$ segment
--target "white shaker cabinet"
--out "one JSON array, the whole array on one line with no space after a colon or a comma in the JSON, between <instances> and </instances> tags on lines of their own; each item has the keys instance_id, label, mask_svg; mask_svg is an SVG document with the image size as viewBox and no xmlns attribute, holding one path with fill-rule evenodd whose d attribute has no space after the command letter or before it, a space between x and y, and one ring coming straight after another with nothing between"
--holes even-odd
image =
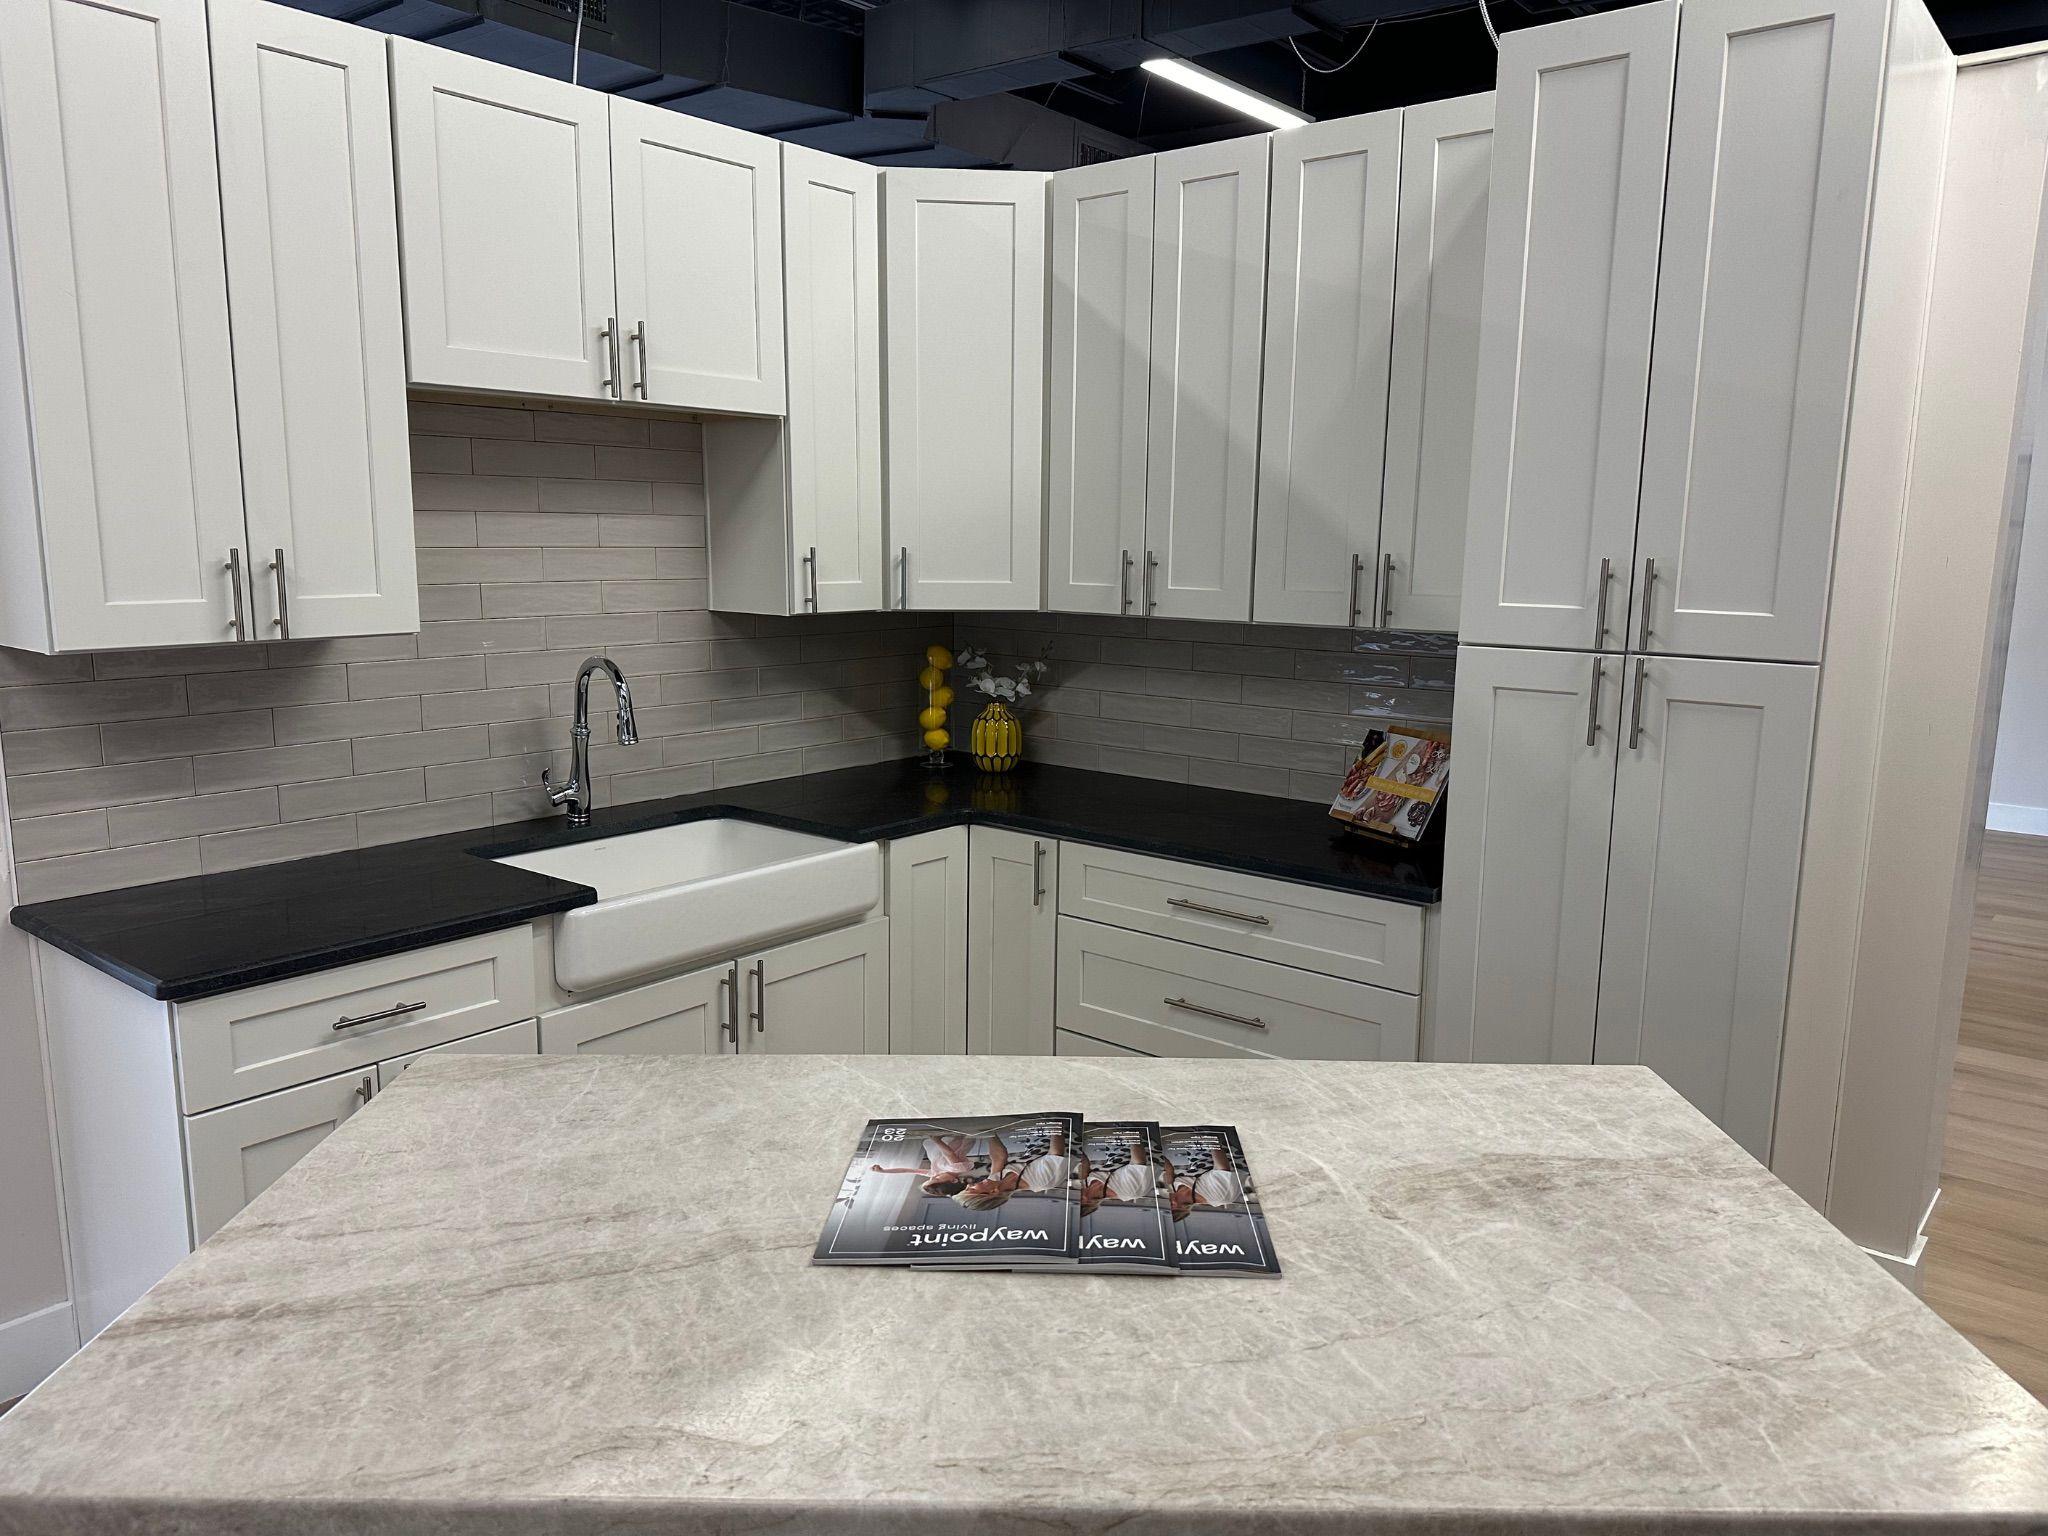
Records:
<instances>
[{"instance_id":1,"label":"white shaker cabinet","mask_svg":"<svg viewBox=\"0 0 2048 1536\"><path fill-rule=\"evenodd\" d=\"M615 300L608 96L598 92L406 38L393 38L390 50L410 378L414 384L576 398L624 398L621 337Z\"/></svg>"},{"instance_id":2,"label":"white shaker cabinet","mask_svg":"<svg viewBox=\"0 0 2048 1536\"><path fill-rule=\"evenodd\" d=\"M1586 1062L1592 1060L1621 696L1622 659L1579 653L1460 647L1453 732L1457 743L1454 804L1447 833L1440 964L1432 1005L1439 1058L1514 1062Z\"/></svg>"},{"instance_id":3,"label":"white shaker cabinet","mask_svg":"<svg viewBox=\"0 0 2048 1536\"><path fill-rule=\"evenodd\" d=\"M889 546L895 561L891 606L955 611L1037 609L1041 601L1046 176L1038 173L906 168L883 172Z\"/></svg>"},{"instance_id":4,"label":"white shaker cabinet","mask_svg":"<svg viewBox=\"0 0 2048 1536\"><path fill-rule=\"evenodd\" d=\"M1254 135L1156 155L1147 491L1147 549L1138 574L1143 613L1179 618L1243 621L1250 619L1270 145L1270 135Z\"/></svg>"},{"instance_id":5,"label":"white shaker cabinet","mask_svg":"<svg viewBox=\"0 0 2048 1536\"><path fill-rule=\"evenodd\" d=\"M772 415L785 411L782 220L779 145L774 139L622 97L612 97L610 166L617 300L624 397L662 405Z\"/></svg>"},{"instance_id":6,"label":"white shaker cabinet","mask_svg":"<svg viewBox=\"0 0 2048 1536\"><path fill-rule=\"evenodd\" d=\"M1682 11L1629 643L1647 651L1813 662L1819 661L1839 496L1892 4L1869 0L1819 4L1780 0L1713 0Z\"/></svg>"},{"instance_id":7,"label":"white shaker cabinet","mask_svg":"<svg viewBox=\"0 0 2048 1536\"><path fill-rule=\"evenodd\" d=\"M1648 1064L1759 1159L1768 1155L1776 1097L1818 680L1817 667L1644 656L1630 661L1619 752L1593 1060Z\"/></svg>"},{"instance_id":8,"label":"white shaker cabinet","mask_svg":"<svg viewBox=\"0 0 2048 1536\"><path fill-rule=\"evenodd\" d=\"M1621 649L1635 537L1678 18L1677 0L1656 0L1624 10L1517 31L1501 39L1460 639L1488 645Z\"/></svg>"},{"instance_id":9,"label":"white shaker cabinet","mask_svg":"<svg viewBox=\"0 0 2048 1536\"><path fill-rule=\"evenodd\" d=\"M419 624L386 43L377 33L261 0L211 0L212 56L221 194L250 564L250 637L268 639L408 632Z\"/></svg>"},{"instance_id":10,"label":"white shaker cabinet","mask_svg":"<svg viewBox=\"0 0 2048 1536\"><path fill-rule=\"evenodd\" d=\"M1139 599L1136 567L1145 551L1149 354L1153 276L1154 168L1151 156L1136 156L1054 173L1051 181L1046 608L1052 611L1128 614Z\"/></svg>"},{"instance_id":11,"label":"white shaker cabinet","mask_svg":"<svg viewBox=\"0 0 2048 1536\"><path fill-rule=\"evenodd\" d=\"M890 1050L890 919L881 918L742 958L738 964L745 1000L740 1018L736 1050L742 1054L883 1054Z\"/></svg>"},{"instance_id":12,"label":"white shaker cabinet","mask_svg":"<svg viewBox=\"0 0 2048 1536\"><path fill-rule=\"evenodd\" d=\"M118 7L81 0L10 0L0 7L0 131L8 217L0 256L0 514L0 643L41 651L195 644L234 639L243 596L229 567L247 560L204 0L131 0Z\"/></svg>"},{"instance_id":13,"label":"white shaker cabinet","mask_svg":"<svg viewBox=\"0 0 2048 1536\"><path fill-rule=\"evenodd\" d=\"M540 1015L538 1048L541 1054L708 1054L719 1050L721 1038L731 1039L735 1010L736 968L728 962L549 1011Z\"/></svg>"},{"instance_id":14,"label":"white shaker cabinet","mask_svg":"<svg viewBox=\"0 0 2048 1536\"><path fill-rule=\"evenodd\" d=\"M187 1177L194 1242L203 1242L373 1097L379 1087L375 1065L186 1117Z\"/></svg>"},{"instance_id":15,"label":"white shaker cabinet","mask_svg":"<svg viewBox=\"0 0 2048 1536\"><path fill-rule=\"evenodd\" d=\"M1385 627L1437 632L1458 630L1464 572L1494 118L1492 92L1411 106L1404 111L1392 350L1381 519L1378 622Z\"/></svg>"},{"instance_id":16,"label":"white shaker cabinet","mask_svg":"<svg viewBox=\"0 0 2048 1536\"><path fill-rule=\"evenodd\" d=\"M1053 839L986 826L969 828L967 912L967 1050L975 1054L1054 1055L1055 964L1058 929L1058 867L1061 845Z\"/></svg>"},{"instance_id":17,"label":"white shaker cabinet","mask_svg":"<svg viewBox=\"0 0 2048 1536\"><path fill-rule=\"evenodd\" d=\"M969 830L962 825L892 840L886 847L891 941L888 1049L895 1054L959 1054L967 1049Z\"/></svg>"},{"instance_id":18,"label":"white shaker cabinet","mask_svg":"<svg viewBox=\"0 0 2048 1536\"><path fill-rule=\"evenodd\" d=\"M1403 112L1391 110L1309 125L1273 137L1270 252L1266 275L1264 371L1259 420L1255 579L1252 617L1259 621L1350 627L1374 624L1381 565L1381 499L1395 287L1396 229L1400 206Z\"/></svg>"}]
</instances>

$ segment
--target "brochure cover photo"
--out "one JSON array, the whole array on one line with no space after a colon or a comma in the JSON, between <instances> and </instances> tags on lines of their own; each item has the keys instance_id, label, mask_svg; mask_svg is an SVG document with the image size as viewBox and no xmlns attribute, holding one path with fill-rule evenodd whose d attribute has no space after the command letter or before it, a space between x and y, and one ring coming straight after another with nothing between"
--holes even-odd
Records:
<instances>
[{"instance_id":1,"label":"brochure cover photo","mask_svg":"<svg viewBox=\"0 0 2048 1536\"><path fill-rule=\"evenodd\" d=\"M869 1121L849 1164L812 1261L821 1264L935 1264L977 1268L1077 1265L1081 1257L1080 1116L1044 1111L1025 1115Z\"/></svg>"},{"instance_id":2,"label":"brochure cover photo","mask_svg":"<svg viewBox=\"0 0 2048 1536\"><path fill-rule=\"evenodd\" d=\"M1181 1273L1277 1275L1281 1272L1244 1151L1235 1128L1225 1126L1165 1127L1159 1136L1170 1171L1174 1255Z\"/></svg>"},{"instance_id":3,"label":"brochure cover photo","mask_svg":"<svg viewBox=\"0 0 2048 1536\"><path fill-rule=\"evenodd\" d=\"M1160 1149L1158 1124L1144 1121L1089 1121L1083 1127L1080 1196L1082 1269L1099 1271L1172 1274L1176 1267L1171 1248L1168 1167Z\"/></svg>"}]
</instances>

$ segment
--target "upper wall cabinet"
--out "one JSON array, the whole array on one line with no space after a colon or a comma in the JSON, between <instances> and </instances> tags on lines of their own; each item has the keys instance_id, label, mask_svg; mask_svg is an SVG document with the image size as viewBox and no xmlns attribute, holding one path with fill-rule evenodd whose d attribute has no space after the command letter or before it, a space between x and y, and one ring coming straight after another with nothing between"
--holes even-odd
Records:
<instances>
[{"instance_id":1,"label":"upper wall cabinet","mask_svg":"<svg viewBox=\"0 0 2048 1536\"><path fill-rule=\"evenodd\" d=\"M1141 571L1142 611L1170 617L1243 621L1250 618L1254 509L1257 487L1259 399L1270 136L1255 135L1155 156L1155 225L1147 502L1147 548Z\"/></svg>"},{"instance_id":2,"label":"upper wall cabinet","mask_svg":"<svg viewBox=\"0 0 2048 1536\"><path fill-rule=\"evenodd\" d=\"M1404 111L1391 377L1387 405L1387 444L1380 533L1379 621L1383 626L1426 631L1457 631L1464 571L1495 97L1487 93L1412 106Z\"/></svg>"},{"instance_id":3,"label":"upper wall cabinet","mask_svg":"<svg viewBox=\"0 0 2048 1536\"><path fill-rule=\"evenodd\" d=\"M1394 110L1320 123L1273 136L1270 257L1267 265L1264 373L1260 415L1254 617L1262 621L1345 626L1374 623L1375 582L1380 571L1381 506L1401 168L1402 112Z\"/></svg>"},{"instance_id":4,"label":"upper wall cabinet","mask_svg":"<svg viewBox=\"0 0 2048 1536\"><path fill-rule=\"evenodd\" d=\"M772 139L620 97L610 99L612 191L618 314L629 398L713 410L780 415L785 402L782 230L778 144Z\"/></svg>"},{"instance_id":5,"label":"upper wall cabinet","mask_svg":"<svg viewBox=\"0 0 2048 1536\"><path fill-rule=\"evenodd\" d=\"M1875 3L1794 3L1790 0L1714 0L1682 10L1630 628L1631 641L1644 650L1759 659L1819 661L1842 467L1891 5Z\"/></svg>"},{"instance_id":6,"label":"upper wall cabinet","mask_svg":"<svg viewBox=\"0 0 2048 1536\"><path fill-rule=\"evenodd\" d=\"M1153 273L1154 171L1152 156L1137 156L1054 173L1051 183L1051 227L1046 607L1054 611L1128 614L1139 599L1134 566L1144 557L1149 364Z\"/></svg>"},{"instance_id":7,"label":"upper wall cabinet","mask_svg":"<svg viewBox=\"0 0 2048 1536\"><path fill-rule=\"evenodd\" d=\"M210 0L222 204L252 578L254 638L301 638L410 631L419 623L385 41L375 33L260 0Z\"/></svg>"},{"instance_id":8,"label":"upper wall cabinet","mask_svg":"<svg viewBox=\"0 0 2048 1536\"><path fill-rule=\"evenodd\" d=\"M4 302L12 309L0 326L0 642L39 651L204 643L231 639L242 598L228 566L246 554L204 0L132 0L118 8L81 0L11 0L0 7L0 135L4 135L7 206Z\"/></svg>"},{"instance_id":9,"label":"upper wall cabinet","mask_svg":"<svg viewBox=\"0 0 2048 1536\"><path fill-rule=\"evenodd\" d=\"M1038 608L1041 598L1046 176L1038 173L913 169L884 172L889 541L897 558L893 606L948 610Z\"/></svg>"},{"instance_id":10,"label":"upper wall cabinet","mask_svg":"<svg viewBox=\"0 0 2048 1536\"><path fill-rule=\"evenodd\" d=\"M620 337L614 296L609 126L605 95L412 40L395 37L390 47L410 374L414 384L586 398L622 398Z\"/></svg>"},{"instance_id":11,"label":"upper wall cabinet","mask_svg":"<svg viewBox=\"0 0 2048 1536\"><path fill-rule=\"evenodd\" d=\"M1655 0L1623 11L1522 30L1503 40L1499 66L1461 639L1488 644L1602 649L1622 647L1634 548L1678 13L1677 0Z\"/></svg>"}]
</instances>

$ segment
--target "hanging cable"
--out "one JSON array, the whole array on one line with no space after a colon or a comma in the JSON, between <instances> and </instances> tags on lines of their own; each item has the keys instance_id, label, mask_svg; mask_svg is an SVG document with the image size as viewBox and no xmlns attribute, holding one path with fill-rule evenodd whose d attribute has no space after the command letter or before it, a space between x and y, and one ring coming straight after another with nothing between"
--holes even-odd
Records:
<instances>
[{"instance_id":1,"label":"hanging cable","mask_svg":"<svg viewBox=\"0 0 2048 1536\"><path fill-rule=\"evenodd\" d=\"M1320 75L1334 75L1348 68L1365 52L1379 23L1377 17L1368 28L1365 36L1352 54L1340 64L1333 66L1323 66L1315 63L1304 55L1292 36L1287 39L1290 48L1305 69ZM1483 10L1484 0L1480 0Z\"/></svg>"},{"instance_id":2,"label":"hanging cable","mask_svg":"<svg viewBox=\"0 0 2048 1536\"><path fill-rule=\"evenodd\" d=\"M580 69L580 50L586 9L585 0L569 0L575 9L575 21L572 39L572 56L570 80L573 85L579 83Z\"/></svg>"},{"instance_id":3,"label":"hanging cable","mask_svg":"<svg viewBox=\"0 0 2048 1536\"><path fill-rule=\"evenodd\" d=\"M1477 0L1478 9L1483 23L1494 48L1498 52L1500 45L1499 35L1491 18L1488 0Z\"/></svg>"}]
</instances>

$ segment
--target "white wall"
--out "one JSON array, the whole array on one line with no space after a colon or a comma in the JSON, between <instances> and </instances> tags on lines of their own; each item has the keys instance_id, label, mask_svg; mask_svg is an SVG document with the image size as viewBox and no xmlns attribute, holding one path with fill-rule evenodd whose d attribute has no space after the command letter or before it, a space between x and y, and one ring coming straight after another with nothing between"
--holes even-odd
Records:
<instances>
[{"instance_id":1,"label":"white wall","mask_svg":"<svg viewBox=\"0 0 2048 1536\"><path fill-rule=\"evenodd\" d=\"M2036 473L2030 485L2014 603L1987 822L1990 829L2048 836L2048 474Z\"/></svg>"}]
</instances>

